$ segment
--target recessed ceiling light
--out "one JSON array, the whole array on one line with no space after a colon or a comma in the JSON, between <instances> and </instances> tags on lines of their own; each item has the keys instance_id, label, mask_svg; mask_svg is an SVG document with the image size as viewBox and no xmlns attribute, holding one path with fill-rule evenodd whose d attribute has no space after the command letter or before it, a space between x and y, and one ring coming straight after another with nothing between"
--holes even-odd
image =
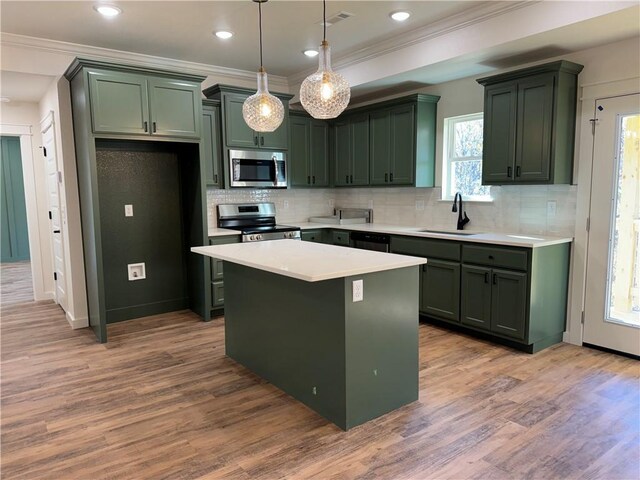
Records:
<instances>
[{"instance_id":1,"label":"recessed ceiling light","mask_svg":"<svg viewBox=\"0 0 640 480\"><path fill-rule=\"evenodd\" d=\"M316 50L310 49L303 51L304 55L308 56L309 57L314 57L318 55L320 53Z\"/></svg>"},{"instance_id":2,"label":"recessed ceiling light","mask_svg":"<svg viewBox=\"0 0 640 480\"><path fill-rule=\"evenodd\" d=\"M5 96L1 97L0 98L0 102L5 103L9 103L11 101L9 97L3 97Z\"/></svg>"},{"instance_id":3,"label":"recessed ceiling light","mask_svg":"<svg viewBox=\"0 0 640 480\"><path fill-rule=\"evenodd\" d=\"M409 12L403 11L398 11L390 14L390 17L394 20L400 22L407 20L410 16L411 15Z\"/></svg>"},{"instance_id":4,"label":"recessed ceiling light","mask_svg":"<svg viewBox=\"0 0 640 480\"><path fill-rule=\"evenodd\" d=\"M122 13L121 9L115 6L111 5L96 5L98 6L94 6L94 8L97 12L106 17L114 17Z\"/></svg>"},{"instance_id":5,"label":"recessed ceiling light","mask_svg":"<svg viewBox=\"0 0 640 480\"><path fill-rule=\"evenodd\" d=\"M216 31L215 34L218 38L225 40L231 38L233 35L233 33L229 31Z\"/></svg>"}]
</instances>

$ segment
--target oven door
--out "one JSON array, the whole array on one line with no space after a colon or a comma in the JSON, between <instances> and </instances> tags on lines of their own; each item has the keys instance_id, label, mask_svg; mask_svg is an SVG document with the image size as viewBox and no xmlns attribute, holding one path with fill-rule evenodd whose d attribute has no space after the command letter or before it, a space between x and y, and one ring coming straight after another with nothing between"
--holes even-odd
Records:
<instances>
[{"instance_id":1,"label":"oven door","mask_svg":"<svg viewBox=\"0 0 640 480\"><path fill-rule=\"evenodd\" d=\"M286 166L283 152L268 152L252 151L230 150L229 152L231 187L275 188L286 188L287 184L286 173Z\"/></svg>"}]
</instances>

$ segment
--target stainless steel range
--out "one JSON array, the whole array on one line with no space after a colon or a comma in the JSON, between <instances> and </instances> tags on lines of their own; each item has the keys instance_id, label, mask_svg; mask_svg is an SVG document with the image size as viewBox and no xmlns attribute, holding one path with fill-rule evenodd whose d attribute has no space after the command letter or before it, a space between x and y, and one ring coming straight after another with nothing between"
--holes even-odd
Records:
<instances>
[{"instance_id":1,"label":"stainless steel range","mask_svg":"<svg viewBox=\"0 0 640 480\"><path fill-rule=\"evenodd\" d=\"M264 203L244 204L223 204L217 206L218 216L218 227L221 228L233 229L242 231L242 242L247 242L284 239L301 239L300 227L281 225L276 225L276 216L275 205L269 201Z\"/></svg>"}]
</instances>

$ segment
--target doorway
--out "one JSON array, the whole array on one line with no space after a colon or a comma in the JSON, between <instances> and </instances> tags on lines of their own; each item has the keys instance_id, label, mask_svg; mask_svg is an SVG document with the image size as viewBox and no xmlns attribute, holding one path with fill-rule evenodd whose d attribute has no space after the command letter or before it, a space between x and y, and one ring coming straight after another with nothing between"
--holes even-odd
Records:
<instances>
[{"instance_id":1,"label":"doorway","mask_svg":"<svg viewBox=\"0 0 640 480\"><path fill-rule=\"evenodd\" d=\"M23 178L20 137L2 136L0 140L0 250L1 276L2 280L1 289L1 304L14 303L33 300L33 294L28 233L25 193Z\"/></svg>"},{"instance_id":2,"label":"doorway","mask_svg":"<svg viewBox=\"0 0 640 480\"><path fill-rule=\"evenodd\" d=\"M588 249L583 342L589 344L633 355L640 355L640 302L639 298L640 260L640 94L597 99L595 103L593 158Z\"/></svg>"}]
</instances>

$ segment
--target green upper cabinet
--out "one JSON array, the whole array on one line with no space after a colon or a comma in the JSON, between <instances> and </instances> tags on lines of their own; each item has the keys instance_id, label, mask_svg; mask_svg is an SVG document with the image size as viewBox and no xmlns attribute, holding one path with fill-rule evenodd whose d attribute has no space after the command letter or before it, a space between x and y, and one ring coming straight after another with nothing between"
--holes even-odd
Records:
<instances>
[{"instance_id":1,"label":"green upper cabinet","mask_svg":"<svg viewBox=\"0 0 640 480\"><path fill-rule=\"evenodd\" d=\"M200 126L201 122L200 113L201 94L199 84L160 78L149 78L148 83L151 112L151 131L153 135L173 137L187 137L196 138L200 137Z\"/></svg>"},{"instance_id":2,"label":"green upper cabinet","mask_svg":"<svg viewBox=\"0 0 640 480\"><path fill-rule=\"evenodd\" d=\"M371 185L413 185L415 169L415 105L405 105L396 108L370 113L370 136L371 174L370 181Z\"/></svg>"},{"instance_id":3,"label":"green upper cabinet","mask_svg":"<svg viewBox=\"0 0 640 480\"><path fill-rule=\"evenodd\" d=\"M142 75L119 72L93 70L88 73L90 93L90 97L93 133L147 135L149 131L149 108L147 82L146 76Z\"/></svg>"},{"instance_id":4,"label":"green upper cabinet","mask_svg":"<svg viewBox=\"0 0 640 480\"><path fill-rule=\"evenodd\" d=\"M364 186L369 185L369 120L368 113L348 116L335 123L334 160L335 158L334 181L334 186Z\"/></svg>"},{"instance_id":5,"label":"green upper cabinet","mask_svg":"<svg viewBox=\"0 0 640 480\"><path fill-rule=\"evenodd\" d=\"M485 87L483 168L482 184L497 185L517 183L524 184L554 184L572 183L577 95L577 78L584 66L565 61L559 61L477 80Z\"/></svg>"},{"instance_id":6,"label":"green upper cabinet","mask_svg":"<svg viewBox=\"0 0 640 480\"><path fill-rule=\"evenodd\" d=\"M132 135L149 135L161 137L200 138L200 86L199 82L111 70L91 69L88 72L93 133L99 134Z\"/></svg>"},{"instance_id":7,"label":"green upper cabinet","mask_svg":"<svg viewBox=\"0 0 640 480\"><path fill-rule=\"evenodd\" d=\"M290 136L289 159L288 163L290 183L291 187L327 187L329 183L328 132L328 124L323 121L313 119L301 113L291 114L290 121Z\"/></svg>"},{"instance_id":8,"label":"green upper cabinet","mask_svg":"<svg viewBox=\"0 0 640 480\"><path fill-rule=\"evenodd\" d=\"M350 110L334 122L334 155L335 167L334 186L370 185L379 186L409 186L430 187L434 186L435 170L435 153L436 107L439 97L430 95L416 94ZM366 135L362 130L365 125L369 128ZM366 181L364 172L369 173ZM366 138L368 145L362 144Z\"/></svg>"},{"instance_id":9,"label":"green upper cabinet","mask_svg":"<svg viewBox=\"0 0 640 480\"><path fill-rule=\"evenodd\" d=\"M249 96L254 94L255 90L223 85L215 85L204 90L205 96L210 99L220 100L222 104L223 132L223 142L226 147L233 148L249 148L275 150L289 150L289 125L288 102L294 95L272 93L282 101L285 113L283 123L273 132L257 132L253 130L245 123L242 113L242 109L244 102Z\"/></svg>"},{"instance_id":10,"label":"green upper cabinet","mask_svg":"<svg viewBox=\"0 0 640 480\"><path fill-rule=\"evenodd\" d=\"M203 103L202 130L202 149L204 158L205 172L205 181L208 186L221 187L222 185L220 146L220 110L219 103L214 101L206 100Z\"/></svg>"}]
</instances>

